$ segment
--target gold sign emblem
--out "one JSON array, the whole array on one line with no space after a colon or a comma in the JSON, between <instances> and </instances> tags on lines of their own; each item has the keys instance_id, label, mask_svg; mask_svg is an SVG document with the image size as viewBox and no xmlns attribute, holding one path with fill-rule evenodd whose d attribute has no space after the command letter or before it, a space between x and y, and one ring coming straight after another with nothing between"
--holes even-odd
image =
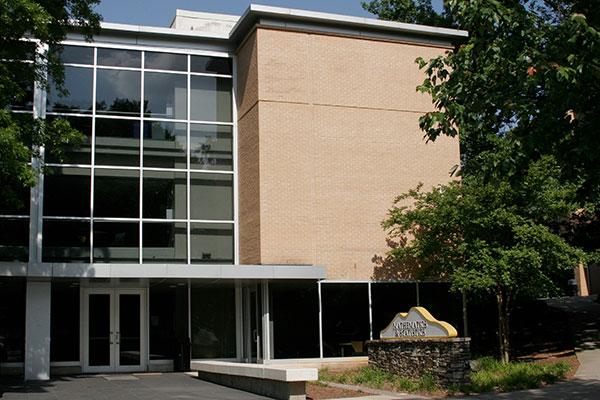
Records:
<instances>
[{"instance_id":1,"label":"gold sign emblem","mask_svg":"<svg viewBox=\"0 0 600 400\"><path fill-rule=\"evenodd\" d=\"M391 322L380 334L380 339L409 338L426 338L453 337L457 337L457 331L453 326L446 322L436 320L424 307L413 307L406 313L398 313Z\"/></svg>"}]
</instances>

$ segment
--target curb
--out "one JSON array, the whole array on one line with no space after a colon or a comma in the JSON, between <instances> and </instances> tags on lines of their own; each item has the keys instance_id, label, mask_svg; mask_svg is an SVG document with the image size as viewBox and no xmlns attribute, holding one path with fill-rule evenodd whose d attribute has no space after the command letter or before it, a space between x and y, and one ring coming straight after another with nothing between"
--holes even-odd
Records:
<instances>
[{"instance_id":1,"label":"curb","mask_svg":"<svg viewBox=\"0 0 600 400\"><path fill-rule=\"evenodd\" d=\"M338 383L325 381L320 381L325 385L331 387L355 391L363 392L370 395L383 396L387 399L412 399L416 400L421 399L426 399L431 400L432 397L411 394L403 392L395 392L377 389L370 388L362 386L345 384ZM374 398L371 396L364 397L360 397L348 399L346 400L359 399L369 399Z\"/></svg>"}]
</instances>

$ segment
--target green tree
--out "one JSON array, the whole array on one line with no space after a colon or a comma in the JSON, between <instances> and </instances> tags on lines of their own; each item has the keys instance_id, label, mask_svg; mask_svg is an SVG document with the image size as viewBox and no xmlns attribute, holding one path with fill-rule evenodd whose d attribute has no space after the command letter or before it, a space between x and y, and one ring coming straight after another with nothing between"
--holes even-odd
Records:
<instances>
[{"instance_id":1,"label":"green tree","mask_svg":"<svg viewBox=\"0 0 600 400\"><path fill-rule=\"evenodd\" d=\"M437 187L428 192L423 192L420 187L398 197L383 224L388 233L391 248L383 261L386 265L411 266L411 275L417 279L446 278L452 282L452 290L469 294L493 293L497 303L500 358L508 362L510 351L510 315L516 299L551 296L561 294L561 286L584 255L547 227L557 223L576 207L575 197L578 185L565 185L556 178L559 167L551 157L545 157L530 165L516 184L511 180L487 182L480 178L472 176Z\"/></svg>"},{"instance_id":2,"label":"green tree","mask_svg":"<svg viewBox=\"0 0 600 400\"><path fill-rule=\"evenodd\" d=\"M424 115L419 121L426 138L433 141L441 135L460 136L463 175L483 172L489 177L519 175L529 163L550 154L559 162L561 180L581 182L578 197L583 205L596 208L600 201L600 169L596 168L600 160L600 137L597 133L600 122L600 11L595 0L476 0L472 1L444 0L441 14L425 6L428 11L414 12L423 8L424 2L413 0L374 0L363 5L383 19L393 19L405 22L432 23L431 12L444 20L441 24L468 30L469 38L444 54L431 60L418 59L418 63L427 76L418 90L431 95L436 110Z\"/></svg>"},{"instance_id":3,"label":"green tree","mask_svg":"<svg viewBox=\"0 0 600 400\"><path fill-rule=\"evenodd\" d=\"M383 263L411 263L422 273L450 276L456 290L494 292L498 301L500 350L503 360L508 360L510 308L515 296L556 294L561 271L566 271L585 255L570 245L577 244L579 225L597 224L600 201L600 169L595 167L600 160L600 136L597 132L600 120L600 10L592 0L445 0L439 17L445 19L437 25L466 29L470 36L445 54L430 60L416 60L427 76L418 90L431 96L435 110L420 117L420 124L427 140L434 141L441 135L459 137L461 150L460 172L463 180L424 193L418 190L400 196L399 201L416 201L414 208L394 207L384 225L390 231L392 248ZM414 12L422 1L370 1L365 7L382 18L430 24L432 16ZM587 239L586 251L594 252L600 244ZM587 238L596 236L586 231Z\"/></svg>"},{"instance_id":4,"label":"green tree","mask_svg":"<svg viewBox=\"0 0 600 400\"><path fill-rule=\"evenodd\" d=\"M0 0L0 187L2 187L1 206L16 207L22 200L20 193L35 183L35 168L30 164L33 157L38 156L38 148L45 145L50 146L60 159L64 147L80 144L83 136L62 119L56 119L52 121L34 120L27 114L15 114L10 111L16 105L31 102L34 81L37 81L43 87L47 86L48 77L52 78L59 90L63 90L63 70L58 51L49 54L42 51L49 46L60 50L60 43L69 31L78 30L89 39L99 28L100 16L92 9L100 0L62 0L54 1L12 0Z\"/></svg>"},{"instance_id":5,"label":"green tree","mask_svg":"<svg viewBox=\"0 0 600 400\"><path fill-rule=\"evenodd\" d=\"M453 51L431 60L418 60L428 77L418 89L432 96L436 110L422 117L420 123L430 141L441 135L455 136L460 132L464 174L484 172L490 176L517 176L531 162L545 155L553 155L561 167L560 176L566 181L582 181L578 194L581 203L599 204L600 195L600 171L595 167L600 160L598 126L600 119L600 40L599 23L600 9L585 6L588 2L500 1L445 1L455 19L455 24L469 31L471 38ZM582 14L587 9L591 14Z\"/></svg>"},{"instance_id":6,"label":"green tree","mask_svg":"<svg viewBox=\"0 0 600 400\"><path fill-rule=\"evenodd\" d=\"M438 13L434 10L431 0L375 0L362 3L363 8L369 12L377 15L382 19L437 26L450 26L452 21L450 17L444 13Z\"/></svg>"}]
</instances>

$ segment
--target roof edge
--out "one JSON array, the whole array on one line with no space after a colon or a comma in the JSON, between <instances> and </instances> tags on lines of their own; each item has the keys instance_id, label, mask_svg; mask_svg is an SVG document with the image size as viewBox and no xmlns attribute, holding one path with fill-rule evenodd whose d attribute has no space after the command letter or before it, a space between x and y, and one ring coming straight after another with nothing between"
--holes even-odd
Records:
<instances>
[{"instance_id":1,"label":"roof edge","mask_svg":"<svg viewBox=\"0 0 600 400\"><path fill-rule=\"evenodd\" d=\"M166 35L174 37L240 42L261 18L267 18L298 23L303 22L359 30L367 36L375 31L381 31L390 34L401 34L442 39L451 42L465 39L469 37L468 31L449 28L445 28L360 17L350 16L339 14L318 12L287 8L269 6L257 4L251 4L240 17L234 15L207 13L176 9L176 15L187 16L211 17L222 20L237 21L229 33L216 33L186 30L170 28L105 22L101 23L101 30L126 32L130 33L152 35Z\"/></svg>"},{"instance_id":2,"label":"roof edge","mask_svg":"<svg viewBox=\"0 0 600 400\"><path fill-rule=\"evenodd\" d=\"M227 34L223 34L183 30L173 29L173 28L138 25L105 22L101 22L100 29L101 27L101 31L115 31L141 34L168 35L172 36L203 39L227 40L231 37Z\"/></svg>"},{"instance_id":3,"label":"roof edge","mask_svg":"<svg viewBox=\"0 0 600 400\"><path fill-rule=\"evenodd\" d=\"M255 18L262 17L274 17L292 20L296 20L336 25L358 27L401 33L430 36L453 40L463 39L469 36L468 31L449 28L443 28L431 26L382 20L371 18L357 17L339 14L318 12L254 4L250 4L242 16L238 21L232 30L230 36L232 37L244 34L240 31L245 26L252 23Z\"/></svg>"}]
</instances>

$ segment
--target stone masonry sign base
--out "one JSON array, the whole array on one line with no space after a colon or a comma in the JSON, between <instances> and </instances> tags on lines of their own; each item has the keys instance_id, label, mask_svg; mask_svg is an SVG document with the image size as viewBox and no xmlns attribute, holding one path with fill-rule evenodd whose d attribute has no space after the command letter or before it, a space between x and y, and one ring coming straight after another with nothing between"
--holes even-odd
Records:
<instances>
[{"instance_id":1,"label":"stone masonry sign base","mask_svg":"<svg viewBox=\"0 0 600 400\"><path fill-rule=\"evenodd\" d=\"M412 337L394 339L376 340L367 342L368 356L369 365L385 371L409 378L418 379L427 373L444 386L468 383L470 375L470 338L416 338Z\"/></svg>"}]
</instances>

